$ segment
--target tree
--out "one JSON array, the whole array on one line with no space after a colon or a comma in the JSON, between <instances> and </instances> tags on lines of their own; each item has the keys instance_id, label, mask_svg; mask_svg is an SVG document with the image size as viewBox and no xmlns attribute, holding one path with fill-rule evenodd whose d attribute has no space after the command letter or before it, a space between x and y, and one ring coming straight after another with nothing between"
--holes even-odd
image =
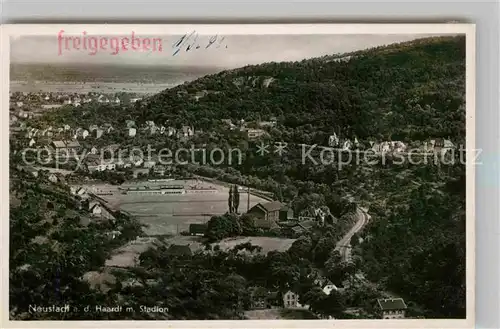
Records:
<instances>
[{"instance_id":1,"label":"tree","mask_svg":"<svg viewBox=\"0 0 500 329\"><path fill-rule=\"evenodd\" d=\"M239 206L240 202L240 194L237 185L234 185L233 188L233 213L238 213Z\"/></svg>"},{"instance_id":2,"label":"tree","mask_svg":"<svg viewBox=\"0 0 500 329\"><path fill-rule=\"evenodd\" d=\"M229 190L228 205L228 212L233 214L234 206L233 190L230 186Z\"/></svg>"},{"instance_id":3,"label":"tree","mask_svg":"<svg viewBox=\"0 0 500 329\"><path fill-rule=\"evenodd\" d=\"M236 215L232 214L227 214L220 216L215 216L210 219L207 225L207 231L205 236L211 241L218 241L227 237L236 236L242 234L242 229L240 224Z\"/></svg>"}]
</instances>

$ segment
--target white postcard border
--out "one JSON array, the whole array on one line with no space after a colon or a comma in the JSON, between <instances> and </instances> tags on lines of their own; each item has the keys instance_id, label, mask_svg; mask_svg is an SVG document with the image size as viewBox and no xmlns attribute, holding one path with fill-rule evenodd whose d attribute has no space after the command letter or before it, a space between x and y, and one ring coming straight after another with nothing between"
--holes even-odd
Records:
<instances>
[{"instance_id":1,"label":"white postcard border","mask_svg":"<svg viewBox=\"0 0 500 329\"><path fill-rule=\"evenodd\" d=\"M168 24L162 25L154 24L15 24L2 26L1 34L2 80L2 121L5 125L1 132L2 141L0 145L2 154L9 155L9 89L10 37L33 35L56 35L60 30L64 30L69 34L80 33L86 30L89 34L116 35L128 33L133 30L136 34L153 35L181 35L194 30L203 35L226 34L224 35L332 34L466 34L466 150L475 150L475 79L476 41L474 24L240 24ZM8 292L9 282L9 193L8 184L2 184L0 193L2 200L0 204L0 213L3 219L1 232L2 252L1 311L2 326L8 328L88 328L92 327L107 328L258 328L266 327L281 328L474 328L475 311L475 168L468 155L466 167L466 182L467 186L466 199L466 279L467 319L463 320L440 319L436 320L296 320L216 320L195 321L191 320L181 321L71 321L70 323L62 321L9 321L9 298ZM9 156L2 156L0 168L4 178L9 176Z\"/></svg>"}]
</instances>

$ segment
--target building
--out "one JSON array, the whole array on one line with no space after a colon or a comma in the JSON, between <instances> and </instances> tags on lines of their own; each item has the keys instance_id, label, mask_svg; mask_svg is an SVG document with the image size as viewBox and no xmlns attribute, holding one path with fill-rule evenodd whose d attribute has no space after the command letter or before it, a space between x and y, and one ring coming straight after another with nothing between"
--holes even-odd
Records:
<instances>
[{"instance_id":1,"label":"building","mask_svg":"<svg viewBox=\"0 0 500 329\"><path fill-rule=\"evenodd\" d=\"M137 132L136 128L128 128L128 136L130 137L134 137L136 136L136 132Z\"/></svg>"},{"instance_id":2,"label":"building","mask_svg":"<svg viewBox=\"0 0 500 329\"><path fill-rule=\"evenodd\" d=\"M338 291L339 289L333 284L328 284L323 287L323 291L326 295L330 295L332 291Z\"/></svg>"},{"instance_id":3,"label":"building","mask_svg":"<svg viewBox=\"0 0 500 329\"><path fill-rule=\"evenodd\" d=\"M66 146L69 149L75 149L75 150L80 148L81 146L79 142L77 141L71 141L67 143Z\"/></svg>"},{"instance_id":4,"label":"building","mask_svg":"<svg viewBox=\"0 0 500 329\"><path fill-rule=\"evenodd\" d=\"M390 299L378 299L377 302L378 309L383 319L405 319L405 314L407 307L403 299L401 298L392 298Z\"/></svg>"},{"instance_id":5,"label":"building","mask_svg":"<svg viewBox=\"0 0 500 329\"><path fill-rule=\"evenodd\" d=\"M200 98L202 98L209 94L208 93L206 90L201 90L203 91L196 92L195 96L194 94L194 98L197 102Z\"/></svg>"},{"instance_id":6,"label":"building","mask_svg":"<svg viewBox=\"0 0 500 329\"><path fill-rule=\"evenodd\" d=\"M286 308L308 308L308 305L301 305L299 302L299 295L292 291L290 290L283 294L283 307Z\"/></svg>"},{"instance_id":7,"label":"building","mask_svg":"<svg viewBox=\"0 0 500 329\"><path fill-rule=\"evenodd\" d=\"M337 135L336 134L335 132L334 134L329 136L328 145L331 147L339 146L338 145L340 141Z\"/></svg>"},{"instance_id":8,"label":"building","mask_svg":"<svg viewBox=\"0 0 500 329\"><path fill-rule=\"evenodd\" d=\"M55 150L61 150L66 149L66 144L62 141L53 141L51 145L52 145Z\"/></svg>"},{"instance_id":9,"label":"building","mask_svg":"<svg viewBox=\"0 0 500 329\"><path fill-rule=\"evenodd\" d=\"M157 162L150 160L148 160L143 162L143 167L146 168L150 168L148 169L155 167L156 163Z\"/></svg>"},{"instance_id":10,"label":"building","mask_svg":"<svg viewBox=\"0 0 500 329\"><path fill-rule=\"evenodd\" d=\"M58 177L53 173L52 173L48 176L48 180L52 182L53 183L57 183L58 179Z\"/></svg>"},{"instance_id":11,"label":"building","mask_svg":"<svg viewBox=\"0 0 500 329\"><path fill-rule=\"evenodd\" d=\"M93 201L89 203L89 212L93 215L91 216L100 217L102 213L102 206L97 202Z\"/></svg>"},{"instance_id":12,"label":"building","mask_svg":"<svg viewBox=\"0 0 500 329\"><path fill-rule=\"evenodd\" d=\"M26 167L22 170L28 173L34 177L38 177L39 173L38 174L38 169L34 168L30 166Z\"/></svg>"},{"instance_id":13,"label":"building","mask_svg":"<svg viewBox=\"0 0 500 329\"><path fill-rule=\"evenodd\" d=\"M89 135L89 131L85 129L82 129L77 135L78 138L86 139Z\"/></svg>"},{"instance_id":14,"label":"building","mask_svg":"<svg viewBox=\"0 0 500 329\"><path fill-rule=\"evenodd\" d=\"M258 286L260 287L250 287L249 289L250 293L251 309L268 309L274 306L279 306L278 292L269 292L266 288Z\"/></svg>"},{"instance_id":15,"label":"building","mask_svg":"<svg viewBox=\"0 0 500 329\"><path fill-rule=\"evenodd\" d=\"M189 229L190 236L191 235L198 235L203 236L205 233L207 229L207 224L200 224L194 223L196 224L190 224Z\"/></svg>"},{"instance_id":16,"label":"building","mask_svg":"<svg viewBox=\"0 0 500 329\"><path fill-rule=\"evenodd\" d=\"M189 126L183 126L182 129L182 136L185 137L190 137L194 135L194 128L193 128Z\"/></svg>"},{"instance_id":17,"label":"building","mask_svg":"<svg viewBox=\"0 0 500 329\"><path fill-rule=\"evenodd\" d=\"M153 171L154 175L163 176L165 175L166 167L163 165L155 165L153 169Z\"/></svg>"},{"instance_id":18,"label":"building","mask_svg":"<svg viewBox=\"0 0 500 329\"><path fill-rule=\"evenodd\" d=\"M258 126L261 127L275 127L276 125L276 121L260 121L259 123L258 121Z\"/></svg>"},{"instance_id":19,"label":"building","mask_svg":"<svg viewBox=\"0 0 500 329\"><path fill-rule=\"evenodd\" d=\"M109 123L105 123L102 127L102 128L105 132L109 134L110 133L113 131L114 131L114 127L110 124Z\"/></svg>"},{"instance_id":20,"label":"building","mask_svg":"<svg viewBox=\"0 0 500 329\"><path fill-rule=\"evenodd\" d=\"M105 96L104 95L100 95L97 99L98 102L101 103L109 103L109 99Z\"/></svg>"},{"instance_id":21,"label":"building","mask_svg":"<svg viewBox=\"0 0 500 329\"><path fill-rule=\"evenodd\" d=\"M264 130L260 129L248 129L246 130L247 138L250 139L256 139L261 137L265 135L266 133Z\"/></svg>"},{"instance_id":22,"label":"building","mask_svg":"<svg viewBox=\"0 0 500 329\"><path fill-rule=\"evenodd\" d=\"M94 130L94 135L96 139L98 139L102 137L104 133L104 130L99 128L98 128Z\"/></svg>"},{"instance_id":23,"label":"building","mask_svg":"<svg viewBox=\"0 0 500 329\"><path fill-rule=\"evenodd\" d=\"M289 207L285 205L278 201L271 201L273 202L259 203L252 207L247 213L251 215L255 218L255 223L257 227L268 228L275 226L274 223L277 223L279 221L285 221L293 218L293 210Z\"/></svg>"},{"instance_id":24,"label":"building","mask_svg":"<svg viewBox=\"0 0 500 329\"><path fill-rule=\"evenodd\" d=\"M352 146L352 142L348 139L344 140L344 141L342 145L342 150L346 151L350 150Z\"/></svg>"}]
</instances>

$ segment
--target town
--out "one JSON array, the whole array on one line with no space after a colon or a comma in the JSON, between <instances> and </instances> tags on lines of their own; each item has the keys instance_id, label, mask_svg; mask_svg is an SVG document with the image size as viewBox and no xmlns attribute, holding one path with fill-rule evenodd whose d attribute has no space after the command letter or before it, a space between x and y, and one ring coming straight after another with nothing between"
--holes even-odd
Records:
<instances>
[{"instance_id":1,"label":"town","mask_svg":"<svg viewBox=\"0 0 500 329\"><path fill-rule=\"evenodd\" d=\"M306 59L302 62L268 63L246 66L209 75L149 95L129 92L18 91L10 93L10 116L11 318L23 320L42 319L59 320L57 313L30 315L27 305L54 304L60 299L72 304L98 305L118 311L87 314L81 310L68 312L66 319L91 320L320 319L411 319L461 317L464 311L463 259L465 214L463 194L465 173L462 158L464 141L463 86L459 37L437 37L376 50ZM432 74L425 74L410 61L402 63L390 56L411 56L417 62L423 53L439 58L422 62ZM382 82L402 94L395 97L394 93L377 87L383 67L393 68ZM414 74L424 85L402 90L394 81L412 80ZM365 154L367 159L385 159L379 162L350 161L353 154ZM367 58L381 63L365 76ZM353 72L361 91L353 92L349 72ZM433 163L411 163L414 158L433 158ZM37 278L54 277L56 282L42 285ZM440 72L443 60L451 61L450 68ZM305 148L309 157L323 160L303 162ZM455 276L446 272L450 265L458 270ZM435 87L449 82L456 89ZM41 291L35 298L26 289Z\"/></svg>"}]
</instances>

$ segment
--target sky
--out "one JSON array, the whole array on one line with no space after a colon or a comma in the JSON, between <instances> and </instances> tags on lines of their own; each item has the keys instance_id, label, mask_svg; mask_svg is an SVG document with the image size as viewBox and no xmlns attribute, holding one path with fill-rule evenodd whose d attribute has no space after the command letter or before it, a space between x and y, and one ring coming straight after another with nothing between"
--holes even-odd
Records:
<instances>
[{"instance_id":1,"label":"sky","mask_svg":"<svg viewBox=\"0 0 500 329\"><path fill-rule=\"evenodd\" d=\"M209 43L210 36L200 36L195 40L194 34L181 49L172 47L182 36L152 36L136 35L140 40L156 38L161 39L162 51L159 51L158 40L156 50L133 50L126 46L127 50L123 50L121 41L123 37L131 39L131 34L120 36L114 41L108 40L108 45L103 48L95 48L95 54L91 56L91 45L98 40L90 41L92 36L77 35L80 40L81 46L73 46L73 40L68 40L68 49L65 43L64 34L59 42L58 36L21 36L11 39L11 62L16 63L66 63L113 64L183 66L199 66L229 68L233 68L266 62L299 61L303 59L348 52L426 37L430 35L277 35L237 35L217 36L216 40L210 47L206 48ZM184 51L191 41L196 41L188 52ZM84 43L89 45L87 50L82 49ZM197 50L196 45L200 46Z\"/></svg>"}]
</instances>

